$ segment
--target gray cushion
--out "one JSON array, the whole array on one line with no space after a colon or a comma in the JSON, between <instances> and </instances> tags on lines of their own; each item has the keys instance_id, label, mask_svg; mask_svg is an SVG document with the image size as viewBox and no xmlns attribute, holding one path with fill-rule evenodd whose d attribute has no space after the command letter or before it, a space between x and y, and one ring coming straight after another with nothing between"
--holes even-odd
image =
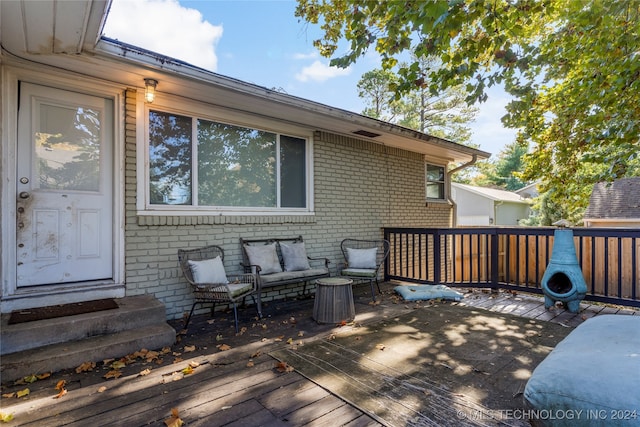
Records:
<instances>
[{"instance_id":1,"label":"gray cushion","mask_svg":"<svg viewBox=\"0 0 640 427\"><path fill-rule=\"evenodd\" d=\"M375 277L376 277L377 273L378 272L374 269L362 269L352 268L348 268L341 271L341 275L347 276L366 277L370 278Z\"/></svg>"},{"instance_id":2,"label":"gray cushion","mask_svg":"<svg viewBox=\"0 0 640 427\"><path fill-rule=\"evenodd\" d=\"M581 425L603 425L640 426L640 404L638 399L640 383L640 316L610 315L601 315L585 321L560 342L550 354L535 369L524 390L524 397L527 404L531 409L548 411L553 414L568 414L575 418L537 420L539 425L570 426ZM637 415L632 419L624 419L625 413L632 416L633 410Z\"/></svg>"},{"instance_id":3,"label":"gray cushion","mask_svg":"<svg viewBox=\"0 0 640 427\"><path fill-rule=\"evenodd\" d=\"M304 242L288 244L280 242L281 253L284 261L284 271L293 271L306 270L311 268L308 260Z\"/></svg>"},{"instance_id":4,"label":"gray cushion","mask_svg":"<svg viewBox=\"0 0 640 427\"><path fill-rule=\"evenodd\" d=\"M376 260L378 248L361 249L347 248L347 260L349 268L364 269L376 269L377 265Z\"/></svg>"},{"instance_id":5,"label":"gray cushion","mask_svg":"<svg viewBox=\"0 0 640 427\"><path fill-rule=\"evenodd\" d=\"M444 285L402 285L394 288L395 291L402 296L404 300L411 301L424 301L434 299L461 301L464 295Z\"/></svg>"},{"instance_id":6,"label":"gray cushion","mask_svg":"<svg viewBox=\"0 0 640 427\"><path fill-rule=\"evenodd\" d=\"M279 272L282 272L282 270L276 250L276 242L264 245L245 245L245 249L251 265L259 265L261 268L260 274L267 274Z\"/></svg>"},{"instance_id":7,"label":"gray cushion","mask_svg":"<svg viewBox=\"0 0 640 427\"><path fill-rule=\"evenodd\" d=\"M195 283L210 284L228 283L225 270L220 256L217 256L216 258L198 261L188 260L188 263Z\"/></svg>"},{"instance_id":8,"label":"gray cushion","mask_svg":"<svg viewBox=\"0 0 640 427\"><path fill-rule=\"evenodd\" d=\"M325 268L312 268L312 269L296 271L292 272L284 272L276 273L265 275L261 275L261 279L264 285L265 284L282 281L292 280L299 279L303 279L309 277L328 275L329 271Z\"/></svg>"}]
</instances>

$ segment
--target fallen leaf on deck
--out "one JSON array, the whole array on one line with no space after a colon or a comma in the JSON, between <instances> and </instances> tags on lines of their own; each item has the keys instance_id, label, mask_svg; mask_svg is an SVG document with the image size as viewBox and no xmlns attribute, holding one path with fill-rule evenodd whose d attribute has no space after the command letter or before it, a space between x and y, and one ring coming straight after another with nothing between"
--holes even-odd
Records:
<instances>
[{"instance_id":1,"label":"fallen leaf on deck","mask_svg":"<svg viewBox=\"0 0 640 427\"><path fill-rule=\"evenodd\" d=\"M304 335L304 331L299 331L298 334L299 337L303 337Z\"/></svg>"},{"instance_id":2,"label":"fallen leaf on deck","mask_svg":"<svg viewBox=\"0 0 640 427\"><path fill-rule=\"evenodd\" d=\"M231 347L229 345L225 344L222 344L217 346L217 348L221 351L226 351L231 349Z\"/></svg>"},{"instance_id":3,"label":"fallen leaf on deck","mask_svg":"<svg viewBox=\"0 0 640 427\"><path fill-rule=\"evenodd\" d=\"M287 340L287 344L293 344L293 340L294 339L290 338Z\"/></svg>"},{"instance_id":4,"label":"fallen leaf on deck","mask_svg":"<svg viewBox=\"0 0 640 427\"><path fill-rule=\"evenodd\" d=\"M192 346L186 346L184 347L184 351L185 353L190 352L192 352L196 350L196 346L194 345L190 345Z\"/></svg>"},{"instance_id":5,"label":"fallen leaf on deck","mask_svg":"<svg viewBox=\"0 0 640 427\"><path fill-rule=\"evenodd\" d=\"M55 397L54 395L54 399L58 399L67 394L67 390L63 388L59 392Z\"/></svg>"},{"instance_id":6,"label":"fallen leaf on deck","mask_svg":"<svg viewBox=\"0 0 640 427\"><path fill-rule=\"evenodd\" d=\"M13 413L7 414L0 412L0 421L7 423L13 420L14 416Z\"/></svg>"},{"instance_id":7,"label":"fallen leaf on deck","mask_svg":"<svg viewBox=\"0 0 640 427\"><path fill-rule=\"evenodd\" d=\"M16 397L19 398L24 397L30 394L30 390L27 388L24 389L17 392L16 393Z\"/></svg>"},{"instance_id":8,"label":"fallen leaf on deck","mask_svg":"<svg viewBox=\"0 0 640 427\"><path fill-rule=\"evenodd\" d=\"M66 384L66 380L60 380L56 385L55 389L60 391L60 390L64 389L64 388Z\"/></svg>"},{"instance_id":9,"label":"fallen leaf on deck","mask_svg":"<svg viewBox=\"0 0 640 427\"><path fill-rule=\"evenodd\" d=\"M121 372L117 370L112 370L103 376L106 379L115 378L119 378L121 375L122 377L122 372Z\"/></svg>"},{"instance_id":10,"label":"fallen leaf on deck","mask_svg":"<svg viewBox=\"0 0 640 427\"><path fill-rule=\"evenodd\" d=\"M183 421L179 418L178 409L176 408L172 408L171 413L171 417L168 419L164 421L165 425L168 427L180 427L183 425Z\"/></svg>"},{"instance_id":11,"label":"fallen leaf on deck","mask_svg":"<svg viewBox=\"0 0 640 427\"><path fill-rule=\"evenodd\" d=\"M274 340L274 341L279 342L283 340L284 336L283 334L282 336L276 337Z\"/></svg>"},{"instance_id":12,"label":"fallen leaf on deck","mask_svg":"<svg viewBox=\"0 0 640 427\"><path fill-rule=\"evenodd\" d=\"M83 363L75 369L76 374L77 373L81 373L83 372L92 371L95 367L96 366L95 362L85 362Z\"/></svg>"},{"instance_id":13,"label":"fallen leaf on deck","mask_svg":"<svg viewBox=\"0 0 640 427\"><path fill-rule=\"evenodd\" d=\"M286 363L287 362L278 362L275 367L278 372L283 373L288 372L286 373L295 371L294 370L294 368Z\"/></svg>"},{"instance_id":14,"label":"fallen leaf on deck","mask_svg":"<svg viewBox=\"0 0 640 427\"><path fill-rule=\"evenodd\" d=\"M251 356L252 360L254 358L256 358L262 354L260 350L257 351L253 354Z\"/></svg>"},{"instance_id":15,"label":"fallen leaf on deck","mask_svg":"<svg viewBox=\"0 0 640 427\"><path fill-rule=\"evenodd\" d=\"M252 367L254 366L254 362L251 360L248 361L246 366L248 367Z\"/></svg>"},{"instance_id":16,"label":"fallen leaf on deck","mask_svg":"<svg viewBox=\"0 0 640 427\"><path fill-rule=\"evenodd\" d=\"M190 366L188 366L181 370L181 372L185 375L188 375L193 373L193 368Z\"/></svg>"},{"instance_id":17,"label":"fallen leaf on deck","mask_svg":"<svg viewBox=\"0 0 640 427\"><path fill-rule=\"evenodd\" d=\"M14 392L10 392L12 393L8 393L2 394L2 398L12 398L16 397L16 393Z\"/></svg>"},{"instance_id":18,"label":"fallen leaf on deck","mask_svg":"<svg viewBox=\"0 0 640 427\"><path fill-rule=\"evenodd\" d=\"M45 373L37 375L37 378L40 380L45 379L51 376L51 375L50 371L49 373Z\"/></svg>"},{"instance_id":19,"label":"fallen leaf on deck","mask_svg":"<svg viewBox=\"0 0 640 427\"><path fill-rule=\"evenodd\" d=\"M107 390L107 387L103 386L102 386L100 387L99 387L97 391L99 392L97 393L102 393Z\"/></svg>"},{"instance_id":20,"label":"fallen leaf on deck","mask_svg":"<svg viewBox=\"0 0 640 427\"><path fill-rule=\"evenodd\" d=\"M376 347L376 349L383 351L386 347L384 344L377 344Z\"/></svg>"},{"instance_id":21,"label":"fallen leaf on deck","mask_svg":"<svg viewBox=\"0 0 640 427\"><path fill-rule=\"evenodd\" d=\"M151 373L151 369L148 368L144 370L139 373L139 376L145 376L150 374Z\"/></svg>"},{"instance_id":22,"label":"fallen leaf on deck","mask_svg":"<svg viewBox=\"0 0 640 427\"><path fill-rule=\"evenodd\" d=\"M120 369L126 366L126 364L120 360L116 361L115 361L110 365L111 369L116 370Z\"/></svg>"},{"instance_id":23,"label":"fallen leaf on deck","mask_svg":"<svg viewBox=\"0 0 640 427\"><path fill-rule=\"evenodd\" d=\"M23 381L26 383L32 383L38 380L37 376L32 374L32 375L27 376L23 378Z\"/></svg>"}]
</instances>

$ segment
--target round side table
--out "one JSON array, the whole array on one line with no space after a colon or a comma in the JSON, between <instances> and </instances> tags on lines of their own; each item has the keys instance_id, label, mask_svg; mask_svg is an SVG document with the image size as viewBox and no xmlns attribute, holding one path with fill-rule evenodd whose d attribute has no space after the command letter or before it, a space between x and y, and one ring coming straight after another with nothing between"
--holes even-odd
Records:
<instances>
[{"instance_id":1,"label":"round side table","mask_svg":"<svg viewBox=\"0 0 640 427\"><path fill-rule=\"evenodd\" d=\"M334 277L330 277L316 280L316 291L313 312L313 318L318 323L339 323L345 321L352 321L355 317L355 311L352 290L352 280L348 279Z\"/></svg>"}]
</instances>

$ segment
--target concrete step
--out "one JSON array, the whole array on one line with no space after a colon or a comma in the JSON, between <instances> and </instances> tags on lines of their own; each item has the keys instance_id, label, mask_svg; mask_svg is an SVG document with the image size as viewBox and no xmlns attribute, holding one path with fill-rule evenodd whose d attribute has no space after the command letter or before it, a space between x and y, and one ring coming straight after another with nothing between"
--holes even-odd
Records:
<instances>
[{"instance_id":1,"label":"concrete step","mask_svg":"<svg viewBox=\"0 0 640 427\"><path fill-rule=\"evenodd\" d=\"M151 350L157 350L175 343L176 331L164 320L160 323L83 339L77 341L53 344L24 351L17 352L2 356L0 367L0 375L2 382L13 381L31 374L40 374L78 367L85 362L97 362L110 358L119 358L144 348Z\"/></svg>"},{"instance_id":2,"label":"concrete step","mask_svg":"<svg viewBox=\"0 0 640 427\"><path fill-rule=\"evenodd\" d=\"M164 305L151 295L141 295L116 299L119 308L77 315L8 325L9 314L2 314L0 335L1 337L0 356L54 344L80 340L91 337L111 334L134 328L141 328L166 322L166 314Z\"/></svg>"}]
</instances>

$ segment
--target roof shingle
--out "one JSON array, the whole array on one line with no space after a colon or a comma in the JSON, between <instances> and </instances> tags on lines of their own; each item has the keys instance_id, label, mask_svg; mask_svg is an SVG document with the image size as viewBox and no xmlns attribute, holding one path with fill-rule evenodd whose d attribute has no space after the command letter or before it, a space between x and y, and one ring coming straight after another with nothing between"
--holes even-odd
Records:
<instances>
[{"instance_id":1,"label":"roof shingle","mask_svg":"<svg viewBox=\"0 0 640 427\"><path fill-rule=\"evenodd\" d=\"M640 177L624 178L611 183L601 182L595 185L592 192L589 205L584 215L585 219L592 218L640 218Z\"/></svg>"}]
</instances>

